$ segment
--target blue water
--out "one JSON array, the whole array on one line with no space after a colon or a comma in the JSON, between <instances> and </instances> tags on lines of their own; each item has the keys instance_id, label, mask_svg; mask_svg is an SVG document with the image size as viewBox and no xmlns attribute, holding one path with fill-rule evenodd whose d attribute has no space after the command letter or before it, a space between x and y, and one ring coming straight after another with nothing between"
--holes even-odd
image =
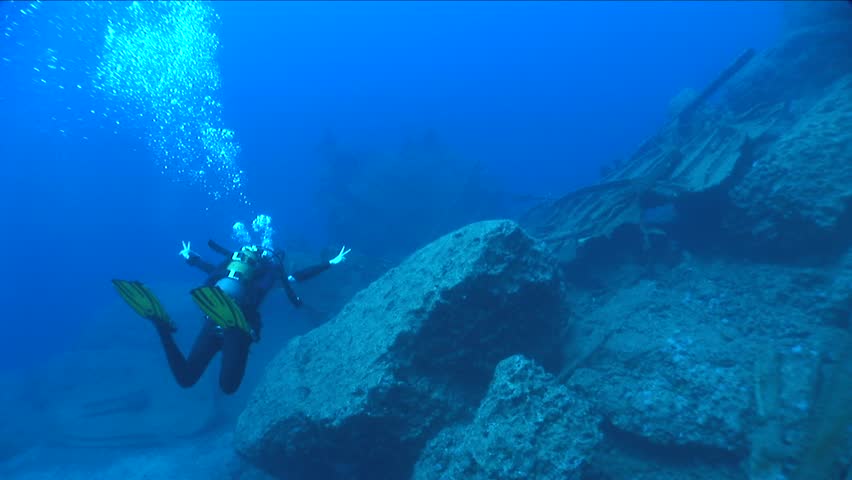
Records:
<instances>
[{"instance_id":1,"label":"blue water","mask_svg":"<svg viewBox=\"0 0 852 480\"><path fill-rule=\"evenodd\" d=\"M2 2L0 8L0 138L3 272L0 283L5 328L0 369L24 369L64 352L99 305L115 301L110 278L199 280L177 257L183 239L200 246L210 237L227 243L234 221L250 222L259 213L272 215L278 246L297 245L313 254L342 244L375 254L397 247L394 231L353 244L330 230L322 176L328 169L317 152L320 144L331 136L343 150L392 154L430 134L457 157L481 163L495 189L514 195L556 197L597 180L601 166L628 155L666 120L668 102L685 87L702 88L746 48L765 49L779 37L783 8L780 2L220 2L203 4L204 21L173 11L177 32L167 30L144 12L150 4L65 2ZM142 20L168 43L180 40L188 51L170 66L192 65L182 75L199 74L191 84L146 67L166 68L155 56L164 52L151 45L134 47L144 69L115 71L128 57L109 57L108 34L132 36ZM193 162L215 150L211 170L225 165L241 174L239 186L223 184L231 177L210 174L210 184L200 184L174 166L188 157ZM170 79L172 103L153 84L155 75ZM98 77L98 69L135 77L116 80L118 88ZM218 114L198 113L206 95L219 106ZM169 135L182 121L193 133ZM216 48L200 45L202 34L219 42ZM206 70L215 71L218 81L205 86ZM368 215L348 221L370 227ZM198 140L194 131L212 132L209 140ZM407 218L412 228L421 220L415 211ZM198 63L198 53L210 54L209 63ZM147 90L126 92L141 81ZM187 139L198 142L188 147L174 144ZM402 162L395 166L403 176L408 166ZM166 128L151 134L149 123Z\"/></svg>"}]
</instances>

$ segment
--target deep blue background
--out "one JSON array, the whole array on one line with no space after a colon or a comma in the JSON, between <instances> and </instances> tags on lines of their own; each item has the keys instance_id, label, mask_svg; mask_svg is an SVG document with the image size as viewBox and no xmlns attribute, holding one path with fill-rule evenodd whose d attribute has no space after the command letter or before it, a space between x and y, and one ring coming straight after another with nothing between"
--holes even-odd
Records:
<instances>
[{"instance_id":1,"label":"deep blue background","mask_svg":"<svg viewBox=\"0 0 852 480\"><path fill-rule=\"evenodd\" d=\"M315 149L325 132L334 132L343 146L394 151L406 140L433 128L448 147L465 157L481 160L516 192L557 195L595 181L600 165L627 154L663 123L670 99L685 87L701 88L747 47L767 48L780 32L782 4L767 2L497 2L317 2L217 2L212 5L220 15L222 92L226 126L236 131L252 207L210 200L205 194L161 176L137 134L81 121L60 125L50 119L54 112L89 111L90 96L53 95L33 81L34 57L50 40L48 18L82 22L66 17L81 4L46 2L28 27L40 31L40 36L19 27L14 38L0 38L0 56L11 59L0 64L0 139L3 270L0 280L4 328L0 366L22 365L61 349L98 305L115 299L108 279L122 277L150 280L193 277L177 256L181 240L227 239L234 220L250 221L258 212L271 214L285 244L288 238L304 237L323 247L321 215L311 200L316 174ZM86 64L87 50L61 52ZM0 18L18 4L0 4ZM27 49L14 46L17 39L26 39ZM71 80L85 72L65 72Z\"/></svg>"}]
</instances>

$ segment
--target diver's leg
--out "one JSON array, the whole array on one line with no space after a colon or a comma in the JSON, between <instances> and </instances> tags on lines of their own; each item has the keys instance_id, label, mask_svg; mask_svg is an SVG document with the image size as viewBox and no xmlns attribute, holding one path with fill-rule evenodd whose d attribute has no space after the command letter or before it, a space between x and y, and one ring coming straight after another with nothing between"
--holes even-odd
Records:
<instances>
[{"instance_id":1,"label":"diver's leg","mask_svg":"<svg viewBox=\"0 0 852 480\"><path fill-rule=\"evenodd\" d=\"M158 328L169 366L178 384L185 388L193 386L199 379L209 363L222 346L222 339L218 336L214 324L206 320L195 341L188 358L184 358L171 333L164 329Z\"/></svg>"},{"instance_id":2,"label":"diver's leg","mask_svg":"<svg viewBox=\"0 0 852 480\"><path fill-rule=\"evenodd\" d=\"M222 365L220 375L220 386L223 392L227 394L232 394L236 392L242 381L245 372L249 350L252 340L251 336L241 329L235 328L226 328L224 334L222 352Z\"/></svg>"}]
</instances>

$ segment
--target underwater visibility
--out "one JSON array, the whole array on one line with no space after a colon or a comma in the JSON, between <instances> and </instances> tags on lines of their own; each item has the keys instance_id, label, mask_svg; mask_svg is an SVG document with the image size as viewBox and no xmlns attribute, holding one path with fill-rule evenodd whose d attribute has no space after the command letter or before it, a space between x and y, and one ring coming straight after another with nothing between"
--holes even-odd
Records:
<instances>
[{"instance_id":1,"label":"underwater visibility","mask_svg":"<svg viewBox=\"0 0 852 480\"><path fill-rule=\"evenodd\" d=\"M852 1L512 2L0 1L0 193L3 209L5 348L0 349L0 479L363 480L852 480Z\"/></svg>"}]
</instances>

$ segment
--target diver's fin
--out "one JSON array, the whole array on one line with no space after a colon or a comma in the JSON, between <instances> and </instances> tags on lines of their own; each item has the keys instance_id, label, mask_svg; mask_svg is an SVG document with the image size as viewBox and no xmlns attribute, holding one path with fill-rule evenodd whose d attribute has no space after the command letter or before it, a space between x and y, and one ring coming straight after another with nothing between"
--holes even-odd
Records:
<instances>
[{"instance_id":1,"label":"diver's fin","mask_svg":"<svg viewBox=\"0 0 852 480\"><path fill-rule=\"evenodd\" d=\"M166 327L172 331L176 330L176 328L162 305L150 289L140 282L136 281L129 281L113 279L112 282L119 294L130 307L139 315L154 322L159 327Z\"/></svg>"},{"instance_id":2,"label":"diver's fin","mask_svg":"<svg viewBox=\"0 0 852 480\"><path fill-rule=\"evenodd\" d=\"M243 312L239 305L220 288L216 286L204 286L192 290L191 293L192 298L205 314L216 324L224 328L238 328L250 334L251 329L246 320Z\"/></svg>"}]
</instances>

